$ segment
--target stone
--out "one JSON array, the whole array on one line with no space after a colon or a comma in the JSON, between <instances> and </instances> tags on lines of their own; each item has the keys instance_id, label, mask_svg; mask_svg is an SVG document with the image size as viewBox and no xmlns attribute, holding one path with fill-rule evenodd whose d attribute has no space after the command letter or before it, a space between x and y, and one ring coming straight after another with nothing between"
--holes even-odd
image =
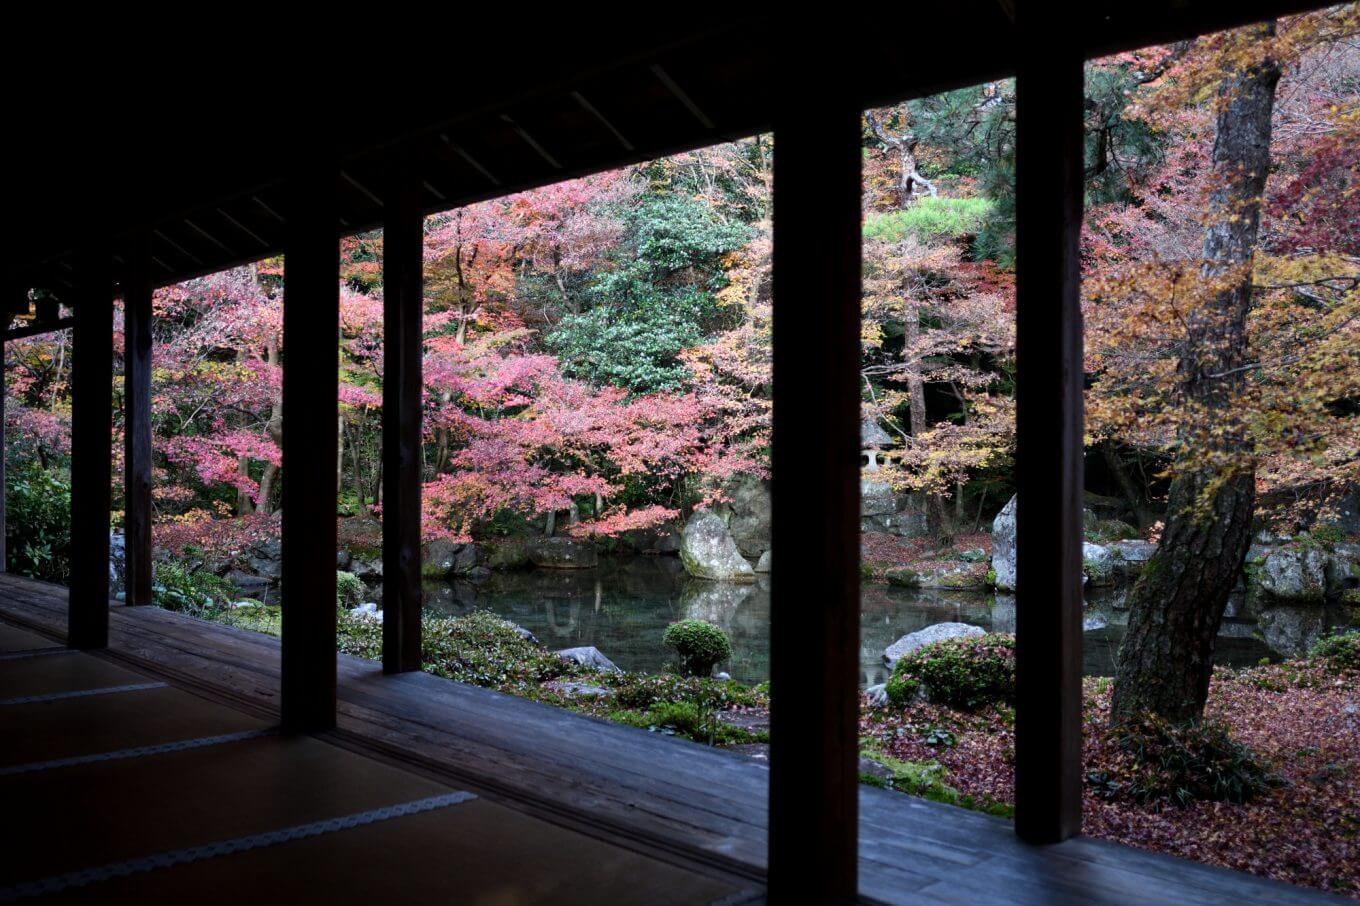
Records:
<instances>
[{"instance_id":1,"label":"stone","mask_svg":"<svg viewBox=\"0 0 1360 906\"><path fill-rule=\"evenodd\" d=\"M1115 554L1105 546L1089 542L1083 542L1083 572L1086 579L1092 586L1104 586L1113 585L1119 574L1119 561Z\"/></svg>"},{"instance_id":2,"label":"stone","mask_svg":"<svg viewBox=\"0 0 1360 906\"><path fill-rule=\"evenodd\" d=\"M1267 555L1258 569L1253 570L1261 587L1271 598L1298 603L1320 603L1325 599L1327 587L1326 577L1328 554L1319 548L1291 546L1276 549Z\"/></svg>"},{"instance_id":3,"label":"stone","mask_svg":"<svg viewBox=\"0 0 1360 906\"><path fill-rule=\"evenodd\" d=\"M336 564L338 570L349 571L352 565L353 559L352 555L348 550L342 549L337 549Z\"/></svg>"},{"instance_id":4,"label":"stone","mask_svg":"<svg viewBox=\"0 0 1360 906\"><path fill-rule=\"evenodd\" d=\"M898 509L898 504L896 496L888 484L870 479L861 479L861 519L894 514Z\"/></svg>"},{"instance_id":5,"label":"stone","mask_svg":"<svg viewBox=\"0 0 1360 906\"><path fill-rule=\"evenodd\" d=\"M454 557L450 573L457 575L467 574L477 567L480 552L476 543L467 543L460 546Z\"/></svg>"},{"instance_id":6,"label":"stone","mask_svg":"<svg viewBox=\"0 0 1360 906\"><path fill-rule=\"evenodd\" d=\"M282 543L281 538L272 538L256 543L252 549L257 557L272 560L281 560L282 556Z\"/></svg>"},{"instance_id":7,"label":"stone","mask_svg":"<svg viewBox=\"0 0 1360 906\"><path fill-rule=\"evenodd\" d=\"M766 549L760 556L754 568L755 573L767 573L771 572L771 552Z\"/></svg>"},{"instance_id":8,"label":"stone","mask_svg":"<svg viewBox=\"0 0 1360 906\"><path fill-rule=\"evenodd\" d=\"M1014 494L994 519L992 530L992 553L991 564L994 575L994 584L998 591L1015 591L1016 579L1016 498Z\"/></svg>"},{"instance_id":9,"label":"stone","mask_svg":"<svg viewBox=\"0 0 1360 906\"><path fill-rule=\"evenodd\" d=\"M865 693L868 698L870 706L876 708L880 708L886 706L889 701L885 683L879 683L866 688Z\"/></svg>"},{"instance_id":10,"label":"stone","mask_svg":"<svg viewBox=\"0 0 1360 906\"><path fill-rule=\"evenodd\" d=\"M594 646L583 646L557 651L557 656L566 662L573 663L601 672L619 674L624 672Z\"/></svg>"},{"instance_id":11,"label":"stone","mask_svg":"<svg viewBox=\"0 0 1360 906\"><path fill-rule=\"evenodd\" d=\"M860 756L858 766L858 774L874 778L883 785L889 785L895 780L895 774L893 770L880 762L864 756Z\"/></svg>"},{"instance_id":12,"label":"stone","mask_svg":"<svg viewBox=\"0 0 1360 906\"><path fill-rule=\"evenodd\" d=\"M354 560L351 570L356 577L367 583L379 581L383 578L383 562L380 556L370 561Z\"/></svg>"},{"instance_id":13,"label":"stone","mask_svg":"<svg viewBox=\"0 0 1360 906\"><path fill-rule=\"evenodd\" d=\"M269 579L239 570L233 570L225 577L243 597L256 598L261 598L271 590L273 583Z\"/></svg>"},{"instance_id":14,"label":"stone","mask_svg":"<svg viewBox=\"0 0 1360 906\"><path fill-rule=\"evenodd\" d=\"M554 680L543 684L544 688L568 698L587 699L599 699L613 697L614 691L604 686L582 682L566 680Z\"/></svg>"},{"instance_id":15,"label":"stone","mask_svg":"<svg viewBox=\"0 0 1360 906\"><path fill-rule=\"evenodd\" d=\"M899 587L912 588L920 588L921 575L913 568L905 566L888 567L884 572L884 577L888 584Z\"/></svg>"},{"instance_id":16,"label":"stone","mask_svg":"<svg viewBox=\"0 0 1360 906\"><path fill-rule=\"evenodd\" d=\"M484 583L492 577L493 573L491 569L485 566L478 565L470 569L465 575L467 581L476 584Z\"/></svg>"},{"instance_id":17,"label":"stone","mask_svg":"<svg viewBox=\"0 0 1360 906\"><path fill-rule=\"evenodd\" d=\"M574 538L559 536L535 540L529 545L528 554L531 564L536 567L551 569L581 569L598 567L598 551L592 542Z\"/></svg>"},{"instance_id":18,"label":"stone","mask_svg":"<svg viewBox=\"0 0 1360 906\"><path fill-rule=\"evenodd\" d=\"M968 563L958 563L951 565L922 569L918 571L918 587L923 589L974 590L986 588L988 583L986 567L982 564Z\"/></svg>"},{"instance_id":19,"label":"stone","mask_svg":"<svg viewBox=\"0 0 1360 906\"><path fill-rule=\"evenodd\" d=\"M1328 615L1329 608L1314 606L1278 606L1265 609L1259 615L1256 628L1262 639L1274 653L1286 658L1305 657L1316 642L1336 629Z\"/></svg>"},{"instance_id":20,"label":"stone","mask_svg":"<svg viewBox=\"0 0 1360 906\"><path fill-rule=\"evenodd\" d=\"M492 570L512 571L526 568L531 565L528 545L523 542L511 540L505 540L493 544L489 547L485 565Z\"/></svg>"},{"instance_id":21,"label":"stone","mask_svg":"<svg viewBox=\"0 0 1360 906\"><path fill-rule=\"evenodd\" d=\"M713 511L723 518L733 539L743 556L754 558L770 547L772 510L770 489L767 481L752 475L736 475L725 484L723 490L726 501L713 507Z\"/></svg>"},{"instance_id":22,"label":"stone","mask_svg":"<svg viewBox=\"0 0 1360 906\"><path fill-rule=\"evenodd\" d=\"M1360 589L1360 544L1337 544L1329 554L1325 570L1328 599L1348 599L1354 597L1353 593Z\"/></svg>"},{"instance_id":23,"label":"stone","mask_svg":"<svg viewBox=\"0 0 1360 906\"><path fill-rule=\"evenodd\" d=\"M536 636L530 631L524 627L516 623L507 620L506 623L522 638L531 643L536 645L541 644Z\"/></svg>"},{"instance_id":24,"label":"stone","mask_svg":"<svg viewBox=\"0 0 1360 906\"><path fill-rule=\"evenodd\" d=\"M682 530L674 525L666 525L658 528L655 546L657 553L674 555L679 553L682 545Z\"/></svg>"},{"instance_id":25,"label":"stone","mask_svg":"<svg viewBox=\"0 0 1360 906\"><path fill-rule=\"evenodd\" d=\"M955 638L975 637L985 635L985 630L975 625L955 622L941 622L903 636L886 649L883 656L884 661L889 667L893 667L899 659L927 645Z\"/></svg>"},{"instance_id":26,"label":"stone","mask_svg":"<svg viewBox=\"0 0 1360 906\"><path fill-rule=\"evenodd\" d=\"M1141 540L1119 540L1105 546L1113 552L1117 552L1120 558L1127 563L1146 563L1157 550L1157 544Z\"/></svg>"},{"instance_id":27,"label":"stone","mask_svg":"<svg viewBox=\"0 0 1360 906\"><path fill-rule=\"evenodd\" d=\"M377 603L373 602L367 602L352 608L349 612L351 616L365 617L372 618L382 621L382 611Z\"/></svg>"},{"instance_id":28,"label":"stone","mask_svg":"<svg viewBox=\"0 0 1360 906\"><path fill-rule=\"evenodd\" d=\"M260 557L255 557L248 560L247 565L252 573L274 580L282 579L282 561Z\"/></svg>"},{"instance_id":29,"label":"stone","mask_svg":"<svg viewBox=\"0 0 1360 906\"><path fill-rule=\"evenodd\" d=\"M722 518L716 513L707 509L700 509L693 514L687 523L682 534L680 557L687 571L697 578L719 581L754 582L754 571L751 565L743 556Z\"/></svg>"},{"instance_id":30,"label":"stone","mask_svg":"<svg viewBox=\"0 0 1360 906\"><path fill-rule=\"evenodd\" d=\"M422 576L433 579L442 579L446 577L453 571L455 559L463 545L454 542L443 538L438 538L422 544L422 551L421 572Z\"/></svg>"}]
</instances>

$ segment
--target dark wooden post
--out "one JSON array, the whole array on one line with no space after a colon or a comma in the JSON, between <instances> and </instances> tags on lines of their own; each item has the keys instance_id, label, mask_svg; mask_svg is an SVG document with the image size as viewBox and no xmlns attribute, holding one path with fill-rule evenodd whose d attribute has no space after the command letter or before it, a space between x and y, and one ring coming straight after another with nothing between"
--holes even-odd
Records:
<instances>
[{"instance_id":1,"label":"dark wooden post","mask_svg":"<svg viewBox=\"0 0 1360 906\"><path fill-rule=\"evenodd\" d=\"M1083 355L1080 298L1079 236L1083 209L1083 60L1078 51L1058 49L1043 35L1061 27L1033 8L1020 22L1021 52L1017 72L1017 606L1016 829L1027 842L1057 842L1079 832L1081 823L1081 635L1082 625Z\"/></svg>"},{"instance_id":2,"label":"dark wooden post","mask_svg":"<svg viewBox=\"0 0 1360 906\"><path fill-rule=\"evenodd\" d=\"M102 648L108 644L109 570L112 457L112 289L108 262L101 256L92 256L80 262L72 345L71 512L71 540L68 621L68 646L82 649Z\"/></svg>"},{"instance_id":3,"label":"dark wooden post","mask_svg":"<svg viewBox=\"0 0 1360 906\"><path fill-rule=\"evenodd\" d=\"M5 360L6 345L4 340L0 340L0 573L7 572L7 523L6 500L7 492L6 455L7 449L5 433L5 423L7 383L6 358ZM8 309L0 307L0 312L4 312L4 329L8 329L11 320L8 315Z\"/></svg>"},{"instance_id":4,"label":"dark wooden post","mask_svg":"<svg viewBox=\"0 0 1360 906\"><path fill-rule=\"evenodd\" d=\"M150 604L152 600L151 480L152 435L151 414L151 306L152 290L149 273L149 251L143 237L129 248L124 276L124 454L126 589L125 602L130 605Z\"/></svg>"},{"instance_id":5,"label":"dark wooden post","mask_svg":"<svg viewBox=\"0 0 1360 906\"><path fill-rule=\"evenodd\" d=\"M859 587L859 409L861 121L858 105L838 96L821 81L785 91L799 106L782 109L775 123L773 289L776 300L773 330L773 550L771 642L772 747L769 804L769 891L775 902L835 902L852 900L857 894Z\"/></svg>"},{"instance_id":6,"label":"dark wooden post","mask_svg":"<svg viewBox=\"0 0 1360 906\"><path fill-rule=\"evenodd\" d=\"M421 618L422 612L421 561L422 398L423 278L423 219L420 176L413 159L401 154L391 167L384 203L384 240L383 537L384 575L383 669L387 674L421 669Z\"/></svg>"},{"instance_id":7,"label":"dark wooden post","mask_svg":"<svg viewBox=\"0 0 1360 906\"><path fill-rule=\"evenodd\" d=\"M317 163L291 184L286 228L283 342L282 539L282 721L286 730L306 733L335 726L336 652L337 449L335 438L338 410L339 250L336 190L339 170Z\"/></svg>"}]
</instances>

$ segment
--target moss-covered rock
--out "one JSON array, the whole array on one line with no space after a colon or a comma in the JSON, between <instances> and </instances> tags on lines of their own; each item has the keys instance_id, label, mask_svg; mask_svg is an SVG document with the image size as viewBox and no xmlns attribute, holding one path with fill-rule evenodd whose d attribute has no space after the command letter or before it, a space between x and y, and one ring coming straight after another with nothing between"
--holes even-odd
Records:
<instances>
[{"instance_id":1,"label":"moss-covered rock","mask_svg":"<svg viewBox=\"0 0 1360 906\"><path fill-rule=\"evenodd\" d=\"M993 704L1014 704L1015 688L1014 638L1008 635L987 634L980 636L952 639L925 646L899 659L885 688L891 702L903 705L922 695L934 702L963 710L973 710Z\"/></svg>"}]
</instances>

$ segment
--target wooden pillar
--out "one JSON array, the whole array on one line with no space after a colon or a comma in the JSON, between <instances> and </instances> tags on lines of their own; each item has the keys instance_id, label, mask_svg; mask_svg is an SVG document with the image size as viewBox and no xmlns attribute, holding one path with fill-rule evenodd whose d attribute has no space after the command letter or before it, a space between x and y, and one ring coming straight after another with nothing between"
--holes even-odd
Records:
<instances>
[{"instance_id":1,"label":"wooden pillar","mask_svg":"<svg viewBox=\"0 0 1360 906\"><path fill-rule=\"evenodd\" d=\"M0 573L7 573L7 513L6 508L7 486L6 461L8 448L5 435L7 383L7 375L5 354L6 350L5 341L0 340ZM8 329L11 320L8 316L8 309L0 309L5 312L3 329Z\"/></svg>"},{"instance_id":2,"label":"wooden pillar","mask_svg":"<svg viewBox=\"0 0 1360 906\"><path fill-rule=\"evenodd\" d=\"M102 255L83 259L78 270L72 347L71 510L71 541L68 622L68 646L81 649L103 648L108 644L109 570L112 461L112 288L108 263Z\"/></svg>"},{"instance_id":3,"label":"wooden pillar","mask_svg":"<svg viewBox=\"0 0 1360 906\"><path fill-rule=\"evenodd\" d=\"M1043 35L1061 26L1033 8L1020 23L1022 48L1017 74L1016 214L1017 218L1017 587L1016 826L1019 836L1034 843L1057 842L1079 832L1081 824L1081 641L1082 621L1083 357L1080 294L1079 238L1083 208L1083 61L1078 51L1057 49Z\"/></svg>"},{"instance_id":4,"label":"wooden pillar","mask_svg":"<svg viewBox=\"0 0 1360 906\"><path fill-rule=\"evenodd\" d=\"M859 410L861 122L859 106L839 95L821 79L784 89L791 102L776 118L773 199L773 295L773 491L771 661L771 767L769 805L769 891L773 902L825 902L851 901L857 893L859 600Z\"/></svg>"},{"instance_id":5,"label":"wooden pillar","mask_svg":"<svg viewBox=\"0 0 1360 906\"><path fill-rule=\"evenodd\" d=\"M282 551L282 719L285 730L309 733L335 726L336 658L337 445L334 441L338 414L339 251L336 188L338 169L315 163L290 185L285 244L285 286L283 328Z\"/></svg>"},{"instance_id":6,"label":"wooden pillar","mask_svg":"<svg viewBox=\"0 0 1360 906\"><path fill-rule=\"evenodd\" d=\"M402 154L391 166L384 201L384 228L383 533L384 580L383 669L387 674L421 669L421 516L422 442L423 234L422 187L414 159Z\"/></svg>"},{"instance_id":7,"label":"wooden pillar","mask_svg":"<svg viewBox=\"0 0 1360 906\"><path fill-rule=\"evenodd\" d=\"M152 290L149 272L149 251L144 237L129 247L124 275L124 486L125 490L124 519L126 565L126 604L143 605L152 602L151 470L152 446L151 401L151 306Z\"/></svg>"}]
</instances>

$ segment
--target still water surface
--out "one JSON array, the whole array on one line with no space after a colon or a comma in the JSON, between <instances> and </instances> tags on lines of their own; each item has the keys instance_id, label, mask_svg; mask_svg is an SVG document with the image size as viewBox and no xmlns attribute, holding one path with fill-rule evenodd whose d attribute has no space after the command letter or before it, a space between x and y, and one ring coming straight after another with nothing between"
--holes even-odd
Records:
<instances>
[{"instance_id":1,"label":"still water surface","mask_svg":"<svg viewBox=\"0 0 1360 906\"><path fill-rule=\"evenodd\" d=\"M603 561L599 568L584 570L538 570L497 574L481 585L459 582L426 585L426 608L435 614L460 615L479 609L490 610L528 629L552 649L593 645L625 670L654 672L667 668L672 657L660 640L666 625L683 618L701 618L721 626L733 641L734 657L725 668L737 679L750 684L768 679L770 600L768 576L751 586L709 582L689 577L676 557L637 557ZM990 593L911 590L866 583L862 590L861 684L868 685L886 680L882 651L900 636L938 622L957 621L1005 632L1015 631L1015 599ZM1238 667L1273 658L1304 653L1316 638L1338 627L1338 608L1274 608L1254 618L1236 601L1230 605L1218 643L1217 663ZM1120 589L1091 591L1085 615L1084 667L1087 675L1110 675L1126 618ZM819 605L814 599L795 605L810 611Z\"/></svg>"}]
</instances>

